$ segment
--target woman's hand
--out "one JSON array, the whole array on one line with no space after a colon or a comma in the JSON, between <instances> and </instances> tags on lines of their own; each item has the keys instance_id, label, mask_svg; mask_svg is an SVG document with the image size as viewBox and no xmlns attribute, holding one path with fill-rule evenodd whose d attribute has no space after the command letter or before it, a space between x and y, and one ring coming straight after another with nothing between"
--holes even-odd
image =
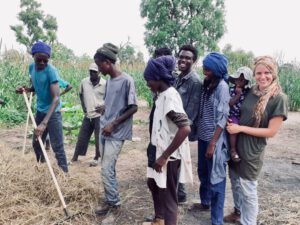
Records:
<instances>
[{"instance_id":1,"label":"woman's hand","mask_svg":"<svg viewBox=\"0 0 300 225\"><path fill-rule=\"evenodd\" d=\"M207 150L205 156L207 160L208 158L208 160L212 158L214 154L215 150L215 144L214 143L210 143L207 148Z\"/></svg>"},{"instance_id":2,"label":"woman's hand","mask_svg":"<svg viewBox=\"0 0 300 225\"><path fill-rule=\"evenodd\" d=\"M241 132L241 127L240 125L228 122L227 123L227 128L226 126L227 131L231 134L236 134Z\"/></svg>"},{"instance_id":3,"label":"woman's hand","mask_svg":"<svg viewBox=\"0 0 300 225\"><path fill-rule=\"evenodd\" d=\"M159 157L155 162L153 166L153 168L156 172L160 173L162 172L162 168L167 162L167 160L163 155Z\"/></svg>"}]
</instances>

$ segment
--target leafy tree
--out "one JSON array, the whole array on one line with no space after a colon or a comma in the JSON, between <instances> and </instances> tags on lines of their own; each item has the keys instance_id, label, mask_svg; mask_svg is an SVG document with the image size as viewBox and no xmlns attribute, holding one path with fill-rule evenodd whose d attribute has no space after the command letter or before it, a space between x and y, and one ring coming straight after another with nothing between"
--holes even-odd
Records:
<instances>
[{"instance_id":1,"label":"leafy tree","mask_svg":"<svg viewBox=\"0 0 300 225\"><path fill-rule=\"evenodd\" d=\"M229 66L229 72L232 73L238 69L238 68L243 66L247 66L251 68L253 64L254 56L254 55L251 51L247 52L241 49L236 50L232 50L232 46L229 44L228 44L223 48L222 52L227 56L229 63L228 68Z\"/></svg>"},{"instance_id":2,"label":"leafy tree","mask_svg":"<svg viewBox=\"0 0 300 225\"><path fill-rule=\"evenodd\" d=\"M136 55L136 63L143 64L145 63L144 58L144 54L140 51L138 51Z\"/></svg>"},{"instance_id":3,"label":"leafy tree","mask_svg":"<svg viewBox=\"0 0 300 225\"><path fill-rule=\"evenodd\" d=\"M118 56L120 60L120 64L133 64L135 60L135 50L132 44L128 38L127 42L124 44L120 44L120 49L118 55Z\"/></svg>"},{"instance_id":4,"label":"leafy tree","mask_svg":"<svg viewBox=\"0 0 300 225\"><path fill-rule=\"evenodd\" d=\"M145 26L146 30L145 35L145 43L150 53L153 53L154 49L159 47L168 46L176 53L178 52L180 46L186 44L193 44L199 51L200 55L203 55L205 51L217 50L217 41L223 36L225 30L224 7L224 0L167 0L163 1L157 0L142 0L140 7L140 12L142 17L147 19Z\"/></svg>"},{"instance_id":5,"label":"leafy tree","mask_svg":"<svg viewBox=\"0 0 300 225\"><path fill-rule=\"evenodd\" d=\"M10 26L10 28L14 31L16 36L17 42L26 46L28 52L30 53L30 49L33 44L34 43L39 40L42 40L51 44L57 39L56 32L58 27L57 23L56 18L50 15L44 15L44 12L40 8L41 4L34 0L20 0L20 6L21 10L18 14L18 19L24 24L20 25Z\"/></svg>"},{"instance_id":6,"label":"leafy tree","mask_svg":"<svg viewBox=\"0 0 300 225\"><path fill-rule=\"evenodd\" d=\"M58 42L53 43L52 48L52 55L51 57L53 60L65 62L74 60L76 57L73 51L73 50L70 49L63 44L57 41Z\"/></svg>"}]
</instances>

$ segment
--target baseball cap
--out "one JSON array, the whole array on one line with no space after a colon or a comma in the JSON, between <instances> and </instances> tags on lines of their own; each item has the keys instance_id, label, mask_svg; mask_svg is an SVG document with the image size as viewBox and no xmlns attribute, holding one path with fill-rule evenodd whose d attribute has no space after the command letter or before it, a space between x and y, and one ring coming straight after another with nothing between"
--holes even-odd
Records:
<instances>
[{"instance_id":1,"label":"baseball cap","mask_svg":"<svg viewBox=\"0 0 300 225\"><path fill-rule=\"evenodd\" d=\"M91 63L93 64L90 64L89 69L90 70L94 71L99 72L98 67L95 63Z\"/></svg>"}]
</instances>

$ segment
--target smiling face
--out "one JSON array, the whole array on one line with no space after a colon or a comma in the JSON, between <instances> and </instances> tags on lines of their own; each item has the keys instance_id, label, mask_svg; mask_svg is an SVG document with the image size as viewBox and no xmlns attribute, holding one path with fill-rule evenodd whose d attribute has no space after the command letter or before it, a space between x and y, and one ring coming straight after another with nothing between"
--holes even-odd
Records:
<instances>
[{"instance_id":1,"label":"smiling face","mask_svg":"<svg viewBox=\"0 0 300 225\"><path fill-rule=\"evenodd\" d=\"M195 57L191 51L183 50L181 51L180 51L178 59L178 69L183 73L188 73L191 69L192 66L194 62L193 58Z\"/></svg>"},{"instance_id":2,"label":"smiling face","mask_svg":"<svg viewBox=\"0 0 300 225\"><path fill-rule=\"evenodd\" d=\"M43 53L35 53L33 57L35 62L36 68L38 71L42 70L46 68L48 63L49 57L47 54Z\"/></svg>"},{"instance_id":3,"label":"smiling face","mask_svg":"<svg viewBox=\"0 0 300 225\"><path fill-rule=\"evenodd\" d=\"M259 89L262 90L263 90L269 87L273 81L274 79L273 75L272 74L268 68L264 65L262 64L258 64L255 69L254 74L255 79Z\"/></svg>"},{"instance_id":4,"label":"smiling face","mask_svg":"<svg viewBox=\"0 0 300 225\"><path fill-rule=\"evenodd\" d=\"M208 81L213 79L214 77L213 72L204 66L203 65L203 69L204 79Z\"/></svg>"}]
</instances>

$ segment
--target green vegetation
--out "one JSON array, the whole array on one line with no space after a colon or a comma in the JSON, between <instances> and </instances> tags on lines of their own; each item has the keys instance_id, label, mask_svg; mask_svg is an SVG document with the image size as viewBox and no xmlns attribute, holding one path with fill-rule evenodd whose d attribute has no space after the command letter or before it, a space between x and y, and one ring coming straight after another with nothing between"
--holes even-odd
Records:
<instances>
[{"instance_id":1,"label":"green vegetation","mask_svg":"<svg viewBox=\"0 0 300 225\"><path fill-rule=\"evenodd\" d=\"M155 48L167 46L172 49L174 53L178 53L179 47L185 44L192 44L198 49L199 55L203 55L205 52L218 49L217 45L218 41L223 35L225 31L225 20L224 16L225 12L224 5L224 0L210 1L212 0L175 0L171 1L151 0L142 0L140 6L141 16L147 19L145 26L146 30L145 35L145 43L150 53L154 52Z\"/></svg>"}]
</instances>

